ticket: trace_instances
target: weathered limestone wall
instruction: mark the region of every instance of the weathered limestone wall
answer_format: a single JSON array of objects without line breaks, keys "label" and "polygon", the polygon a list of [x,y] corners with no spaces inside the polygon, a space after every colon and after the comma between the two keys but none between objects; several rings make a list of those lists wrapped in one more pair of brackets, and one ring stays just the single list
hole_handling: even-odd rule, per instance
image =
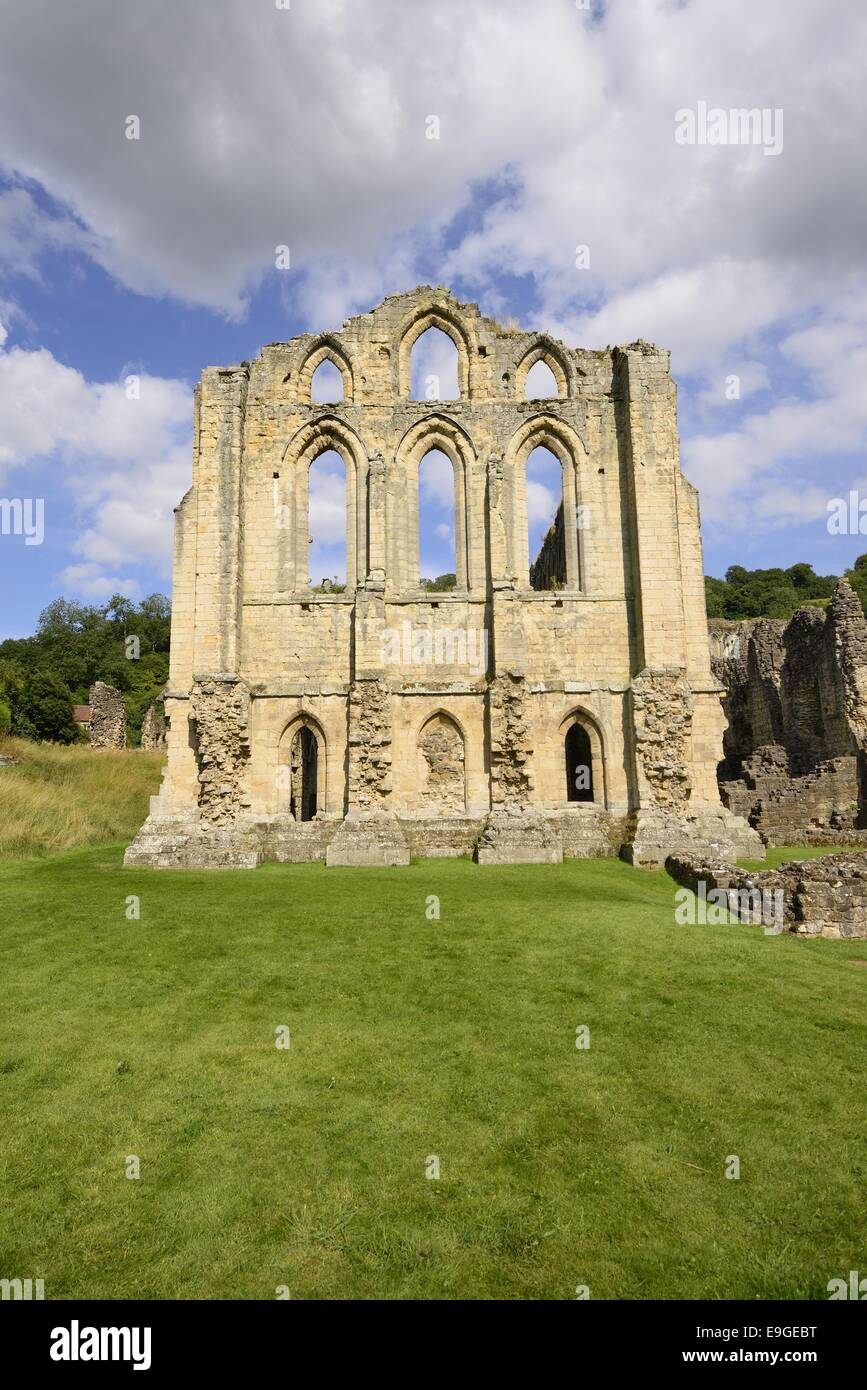
[{"label": "weathered limestone wall", "polygon": [[101,681],[97,681],[90,689],[89,700],[91,711],[90,740],[93,748],[120,749],[126,747],[126,713],[122,694],[119,690]]},{"label": "weathered limestone wall", "polygon": [[[743,832],[720,804],[715,777],[723,726],[720,686],[710,671],[696,493],[680,473],[675,394],[667,352],[642,342],[601,352],[572,348],[538,333],[505,328],[441,288],[421,287],[346,321],[340,330],[268,345],[252,363],[204,370],[196,392],[193,485],[176,511],[171,671],[166,695],[167,769],[147,825],[128,862],[159,862],[162,836],[175,863],[187,835],[191,862],[218,862],[215,837],[237,834],[240,858],[325,856],[328,862],[403,862],[420,843],[475,848],[482,863],[504,858],[552,860],[626,837],[636,862],[658,864],[686,838],[716,844]],[[335,449],[346,464],[346,592],[314,593],[308,568],[310,465],[325,449]],[[419,569],[419,465],[432,448],[451,460],[455,482],[456,588],[440,595],[422,590]],[[526,461],[536,446],[549,448],[562,463],[562,504],[539,564],[557,588],[533,589],[528,548]],[[410,400],[410,353],[427,327],[441,328],[457,346],[461,395],[454,401]],[[575,722],[583,725],[593,754],[593,806],[570,799],[564,740]],[[297,823],[291,812],[302,726],[316,749],[315,820]],[[323,406],[310,400],[313,370],[328,358],[344,381],[344,400]],[[559,386],[556,398],[526,400],[524,379],[534,360],[546,360]],[[426,840],[412,825],[450,824]]]},{"label": "weathered limestone wall", "polygon": [[827,610],[800,608],[790,621],[756,619],[737,624],[715,620],[710,624],[714,671],[726,688],[724,707],[729,723],[724,740],[724,760],[719,770],[723,799],[734,812],[747,818],[772,843],[837,842],[839,835],[867,828],[867,809],[864,802],[864,761],[867,748],[867,625],[856,593],[841,579]]}]

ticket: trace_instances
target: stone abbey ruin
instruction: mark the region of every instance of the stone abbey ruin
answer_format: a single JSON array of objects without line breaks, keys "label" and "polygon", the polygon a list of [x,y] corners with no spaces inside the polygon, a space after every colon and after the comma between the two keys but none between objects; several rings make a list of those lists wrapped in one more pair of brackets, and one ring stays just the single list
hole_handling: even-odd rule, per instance
[{"label": "stone abbey ruin", "polygon": [[845,580],[840,581],[826,611],[813,607],[799,608],[790,620],[753,619],[736,623],[713,619],[710,624],[712,667],[725,689],[723,704],[727,720],[719,778],[723,800],[734,812],[747,818],[769,844],[867,844],[867,809],[864,756],[867,749],[867,623],[858,596]]},{"label": "stone abbey ruin", "polygon": [[[168,755],[162,788],[125,862],[158,866],[254,866],[261,861],[402,864],[412,855],[474,854],[478,862],[558,862],[562,857],[620,853],[635,864],[661,866],[673,852],[722,858],[765,854],[745,796],[722,803],[717,782],[725,722],[721,699],[733,693],[713,672],[705,607],[697,493],[680,471],[675,395],[667,352],[641,342],[602,351],[568,348],[544,335],[501,326],[441,288],[396,295],[332,332],[269,345],[253,363],[204,370],[196,392],[193,484],[176,512],[171,667],[165,702]],[[326,449],[339,452],[346,468],[346,587],[312,586],[308,563],[310,466]],[[434,448],[450,459],[454,475],[456,584],[440,593],[422,587],[419,565],[419,466]],[[459,354],[459,400],[411,400],[411,348],[429,326],[448,334]],[[539,556],[528,553],[526,463],[538,445],[552,451],[562,467],[562,500]],[[338,404],[311,400],[312,374],[326,358],[340,371],[345,395]],[[527,400],[526,374],[541,359],[554,374],[556,397]]]}]

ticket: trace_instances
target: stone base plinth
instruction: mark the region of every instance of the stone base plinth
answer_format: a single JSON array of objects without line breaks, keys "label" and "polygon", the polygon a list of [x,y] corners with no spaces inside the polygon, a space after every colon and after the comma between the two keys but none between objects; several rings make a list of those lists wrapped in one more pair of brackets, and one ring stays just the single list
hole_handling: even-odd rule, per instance
[{"label": "stone base plinth", "polygon": [[327,866],[361,866],[382,867],[408,865],[410,860],[409,846],[396,817],[390,813],[363,812],[349,814],[342,823],[328,846],[325,857]]},{"label": "stone base plinth", "polygon": [[202,869],[250,869],[258,867],[261,857],[259,840],[255,827],[237,823],[223,828],[205,828],[199,821],[191,819],[156,819],[150,816],[124,854],[124,865],[135,867]]},{"label": "stone base plinth", "polygon": [[569,809],[544,813],[546,822],[561,843],[564,859],[582,858],[617,857],[625,834],[625,816],[614,814],[597,805],[590,803],[577,803]]},{"label": "stone base plinth", "polygon": [[696,807],[687,814],[677,815],[667,810],[651,807],[636,812],[630,817],[626,838],[619,857],[638,867],[663,868],[669,855],[701,853],[705,857],[731,862],[744,858],[764,860],[766,851],[761,837],[746,821],[721,806]]},{"label": "stone base plinth", "polygon": [[476,846],[474,858],[480,865],[491,864],[532,863],[557,864],[562,862],[563,852],[561,840],[540,815],[528,811],[518,813],[496,812],[491,814]]}]

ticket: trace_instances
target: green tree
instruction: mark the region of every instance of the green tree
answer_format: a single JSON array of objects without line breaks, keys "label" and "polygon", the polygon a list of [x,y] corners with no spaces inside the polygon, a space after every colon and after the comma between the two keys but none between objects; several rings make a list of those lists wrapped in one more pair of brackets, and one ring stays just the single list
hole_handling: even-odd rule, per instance
[{"label": "green tree", "polygon": [[23,730],[30,730],[30,736],[40,740],[70,744],[79,739],[79,729],[74,718],[73,703],[68,686],[52,671],[40,670],[31,675],[20,698],[17,714]]},{"label": "green tree", "polygon": [[856,559],[852,568],[846,571],[845,576],[857,594],[866,613],[867,613],[867,554],[863,554]]},{"label": "green tree", "polygon": [[817,575],[809,563],[799,562],[786,569],[776,568],[749,570],[742,566],[729,566],[724,581],[708,576],[705,581],[708,616],[736,619],[757,617],[789,618],[801,605],[826,606],[833,592],[838,577]]}]

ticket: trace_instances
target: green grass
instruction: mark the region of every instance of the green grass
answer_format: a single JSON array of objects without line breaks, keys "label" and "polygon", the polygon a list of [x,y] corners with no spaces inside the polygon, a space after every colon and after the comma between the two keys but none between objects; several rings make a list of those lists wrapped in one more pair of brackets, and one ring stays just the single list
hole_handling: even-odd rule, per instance
[{"label": "green grass", "polygon": [[0,755],[18,760],[15,765],[0,765],[0,859],[16,856],[39,856],[59,850],[133,837],[147,815],[149,796],[157,792],[164,755],[157,752],[93,750],[85,745],[64,746],[9,738],[0,740]]},{"label": "green grass", "polygon": [[738,866],[746,870],[753,871],[776,868],[785,863],[802,860],[807,860],[843,852],[840,847],[826,846],[802,846],[798,847],[768,847],[766,851],[766,858],[762,860],[737,860]]},{"label": "green grass", "polygon": [[[672,880],[611,861],[481,869],[466,861],[425,861],[404,870],[328,870],[315,865],[208,874],[122,870],[119,846],[0,864],[0,1276],[44,1277],[46,1298],[269,1298],[285,1283],[295,1298],[568,1299],[585,1283],[594,1298],[827,1298],[826,1282],[864,1264],[866,1162],[863,1130],[867,1029],[867,943],[796,940],[745,926],[677,926]],[[590,1050],[575,1049],[576,1025],[590,1026]],[[440,1156],[441,1180],[425,1179],[427,1156]],[[141,921],[124,916],[129,894],[141,898]],[[741,1180],[726,1180],[724,1162],[739,1155]],[[130,1154],[141,1158],[141,1180],[124,1177]],[[275,1048],[277,1026],[291,1028],[291,1049]],[[424,915],[429,894],[441,898],[439,922]]]}]

